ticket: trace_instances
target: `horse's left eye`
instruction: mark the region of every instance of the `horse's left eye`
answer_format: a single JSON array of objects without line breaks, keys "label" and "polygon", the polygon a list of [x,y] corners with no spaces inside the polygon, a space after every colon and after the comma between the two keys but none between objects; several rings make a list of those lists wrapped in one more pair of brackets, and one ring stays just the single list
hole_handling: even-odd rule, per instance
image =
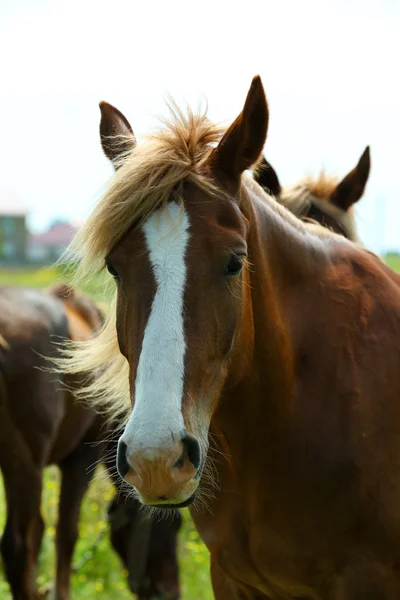
[{"label": "horse's left eye", "polygon": [[234,276],[239,274],[243,266],[245,257],[234,254],[232,254],[226,267],[224,273],[225,276]]}]

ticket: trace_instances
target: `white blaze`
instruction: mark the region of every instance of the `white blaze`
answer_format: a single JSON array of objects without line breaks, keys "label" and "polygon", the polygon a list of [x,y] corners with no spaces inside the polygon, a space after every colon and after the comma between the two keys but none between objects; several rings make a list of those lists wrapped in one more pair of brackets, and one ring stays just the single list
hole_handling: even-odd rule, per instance
[{"label": "white blaze", "polygon": [[157,211],[149,217],[143,226],[149,257],[153,270],[157,287],[150,314],[145,330],[135,383],[135,402],[134,409],[125,430],[123,438],[129,449],[152,448],[171,445],[173,435],[177,441],[184,428],[182,412],[182,404],[185,350],[183,315],[183,301],[186,276],[185,253],[189,237],[189,221],[184,208],[171,201],[166,207]]}]

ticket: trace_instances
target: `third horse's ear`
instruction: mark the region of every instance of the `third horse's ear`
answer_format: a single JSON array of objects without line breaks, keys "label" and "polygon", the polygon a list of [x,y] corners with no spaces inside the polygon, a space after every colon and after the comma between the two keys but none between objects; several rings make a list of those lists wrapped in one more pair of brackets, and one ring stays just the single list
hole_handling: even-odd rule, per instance
[{"label": "third horse's ear", "polygon": [[241,174],[258,160],[263,148],[267,134],[269,115],[268,106],[263,86],[260,77],[256,76],[253,80],[242,111],[226,132],[211,156],[212,167],[221,172],[231,181],[238,185]]},{"label": "third horse's ear", "polygon": [[106,102],[102,101],[99,105],[101,113],[100,130],[100,135],[102,147],[105,154],[113,164],[114,168],[118,168],[121,159],[132,149],[136,146],[136,140],[131,125],[124,115],[120,111],[110,104]]},{"label": "third horse's ear", "polygon": [[370,169],[370,149],[368,145],[360,158],[357,165],[338,185],[331,195],[331,202],[338,207],[346,211],[361,198],[364,192],[366,184],[368,180]]},{"label": "third horse's ear", "polygon": [[280,194],[281,190],[281,186],[277,175],[275,171],[269,162],[268,162],[263,155],[262,159],[257,166],[254,171],[254,178],[257,183],[267,192],[272,195],[276,197]]}]

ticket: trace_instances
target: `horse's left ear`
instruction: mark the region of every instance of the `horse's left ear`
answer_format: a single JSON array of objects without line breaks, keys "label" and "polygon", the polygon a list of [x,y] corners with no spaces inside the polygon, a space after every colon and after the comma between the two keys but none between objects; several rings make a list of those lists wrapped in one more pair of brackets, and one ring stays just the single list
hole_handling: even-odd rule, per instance
[{"label": "horse's left ear", "polygon": [[100,135],[102,147],[105,154],[113,164],[116,170],[120,165],[120,158],[136,146],[136,140],[131,125],[124,115],[120,111],[110,104],[106,102],[102,101],[99,105],[101,113],[100,130]]},{"label": "horse's left ear", "polygon": [[370,148],[367,146],[360,159],[357,165],[338,185],[332,193],[330,199],[333,204],[346,211],[361,198],[364,192],[366,184],[368,180],[370,169]]},{"label": "horse's left ear", "polygon": [[257,183],[266,191],[276,197],[280,194],[281,190],[281,186],[276,172],[269,162],[268,162],[263,155],[262,158],[254,170],[254,178]]},{"label": "horse's left ear", "polygon": [[260,77],[256,76],[253,80],[247,96],[243,110],[226,132],[216,148],[212,151],[211,162],[213,168],[220,171],[237,185],[241,174],[255,163],[261,154],[267,134],[269,115],[267,100]]}]

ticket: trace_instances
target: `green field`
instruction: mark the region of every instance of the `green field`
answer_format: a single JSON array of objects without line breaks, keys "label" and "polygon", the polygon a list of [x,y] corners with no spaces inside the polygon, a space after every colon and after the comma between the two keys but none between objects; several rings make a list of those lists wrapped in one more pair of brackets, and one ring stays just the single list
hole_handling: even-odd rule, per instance
[{"label": "green field", "polygon": [[[77,544],[73,562],[75,569],[72,579],[72,599],[105,600],[116,597],[120,600],[126,600],[134,598],[126,586],[126,574],[110,545],[107,524],[105,519],[108,503],[114,495],[114,489],[109,483],[104,472],[100,467],[83,503],[80,524],[80,537]],[[200,540],[191,520],[187,509],[183,510],[184,522],[179,541],[179,549],[181,572],[182,596],[183,600],[212,600],[212,594],[209,579],[209,561],[208,552]],[[59,489],[59,475],[56,466],[46,469],[42,511],[46,524],[45,534],[40,557],[38,583],[43,592],[49,589],[54,579],[54,541]],[[0,569],[0,600],[11,600],[11,595],[3,573]],[[2,532],[5,522],[5,506],[3,492],[0,496],[0,528]]]},{"label": "green field", "polygon": [[[72,580],[72,599],[105,600],[116,597],[120,600],[126,600],[134,598],[126,586],[126,574],[110,545],[105,517],[107,513],[107,506],[114,493],[114,488],[110,485],[104,470],[99,468],[83,503],[80,525],[80,536],[74,556],[75,571]],[[209,575],[209,556],[192,523],[187,508],[183,512],[184,521],[179,542],[179,551],[181,571],[182,600],[209,600],[213,598]],[[46,524],[45,534],[40,557],[38,584],[43,591],[47,590],[54,579],[54,540],[59,488],[58,468],[53,467],[46,469],[42,511]],[[21,285],[39,288],[44,288],[69,279],[56,268],[46,268],[38,270],[0,270],[0,284]],[[85,291],[91,294],[100,302],[107,302],[111,292],[113,284],[108,275],[97,276],[94,281],[80,286]],[[11,600],[11,596],[0,565],[0,600]],[[3,490],[0,485],[0,536],[5,523],[5,506]]]},{"label": "green field", "polygon": [[[38,269],[13,269],[15,270],[0,269],[0,285],[14,285],[31,287],[40,289],[44,289],[57,283],[64,282],[69,282],[71,279],[71,270],[54,267],[45,267]],[[84,282],[78,286],[83,291],[91,295],[99,302],[106,302],[111,297],[114,285],[112,280],[108,273],[104,272],[95,276],[91,281]]]},{"label": "green field", "polygon": [[[118,594],[118,600],[132,599],[125,582],[125,574],[117,557],[111,549],[106,529],[105,517],[108,503],[114,494],[114,489],[107,483],[105,472],[99,469],[84,501],[81,516],[80,536],[74,558],[75,571],[72,582],[73,599],[108,600]],[[213,597],[209,579],[209,560],[207,551],[198,536],[190,519],[189,513],[185,509],[183,529],[180,536],[180,556],[182,591],[182,600],[209,600]],[[52,467],[46,471],[43,504],[43,512],[46,522],[45,536],[40,559],[39,572],[39,585],[45,590],[54,579],[54,539],[59,486],[57,469]],[[0,271],[0,284],[22,285],[43,288],[66,279],[57,268],[47,268],[34,271],[30,270]],[[99,301],[107,302],[113,284],[105,273],[81,288],[92,295]],[[0,571],[0,600],[12,600],[4,576]],[[389,265],[400,272],[400,256],[391,255],[387,260]],[[0,532],[3,528],[5,520],[4,495],[0,499]]]}]

